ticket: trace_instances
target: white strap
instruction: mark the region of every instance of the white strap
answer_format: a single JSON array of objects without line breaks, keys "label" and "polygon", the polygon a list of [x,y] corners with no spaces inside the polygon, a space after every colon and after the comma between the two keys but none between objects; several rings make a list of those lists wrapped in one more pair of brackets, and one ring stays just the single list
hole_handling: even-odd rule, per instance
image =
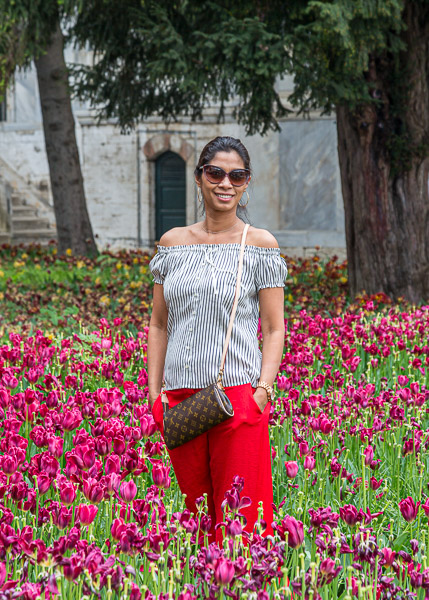
[{"label": "white strap", "polygon": [[247,233],[250,225],[246,224],[243,231],[240,250],[236,283],[236,287],[234,300],[229,323],[225,339],[219,370],[218,383],[222,384],[222,378],[226,355],[232,330],[236,312],[240,293],[243,262],[245,245]]}]

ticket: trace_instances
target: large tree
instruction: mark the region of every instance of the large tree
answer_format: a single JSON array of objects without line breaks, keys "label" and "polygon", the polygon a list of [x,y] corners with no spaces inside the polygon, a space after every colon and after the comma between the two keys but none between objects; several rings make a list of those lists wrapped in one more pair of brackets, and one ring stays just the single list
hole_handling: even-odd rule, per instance
[{"label": "large tree", "polygon": [[288,72],[294,75],[295,89],[289,101],[301,112],[320,110],[337,114],[339,158],[345,210],[350,292],[353,296],[362,289],[372,294],[382,290],[394,298],[401,296],[416,302],[429,298],[429,209],[428,186],[429,154],[429,46],[428,42],[429,0],[289,0],[256,0],[252,2],[172,1],[157,2],[130,0],[88,0],[83,6],[73,35],[94,48],[96,60],[93,66],[76,69],[76,91],[99,107],[99,117],[116,117],[124,130],[156,111],[167,121],[182,112],[198,119],[207,103],[220,100],[220,118],[226,101],[234,97],[239,100],[234,115],[252,133],[264,133],[286,114],[275,88],[276,75]]},{"label": "large tree", "polygon": [[[57,228],[59,251],[64,253],[69,247],[76,254],[95,255],[97,251],[86,205],[83,182],[75,133],[75,124],[72,111],[67,69],[64,58],[64,38],[60,25],[61,19],[72,18],[76,13],[76,8],[73,2],[60,0],[16,0],[12,3],[5,0],[0,0],[0,46],[6,47],[9,42],[1,63],[2,81],[7,81],[13,68],[17,66],[27,66],[33,59],[36,66],[46,147]],[[13,48],[20,48],[19,55]]]}]

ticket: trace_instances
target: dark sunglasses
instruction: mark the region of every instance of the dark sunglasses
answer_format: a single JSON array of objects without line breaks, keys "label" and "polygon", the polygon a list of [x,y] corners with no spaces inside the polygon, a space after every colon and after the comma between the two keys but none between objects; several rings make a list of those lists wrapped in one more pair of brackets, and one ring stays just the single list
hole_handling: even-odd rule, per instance
[{"label": "dark sunglasses", "polygon": [[210,183],[215,184],[220,184],[227,176],[232,186],[241,186],[248,182],[250,178],[250,171],[247,169],[234,169],[228,173],[221,168],[210,164],[206,164],[201,167],[206,178]]}]

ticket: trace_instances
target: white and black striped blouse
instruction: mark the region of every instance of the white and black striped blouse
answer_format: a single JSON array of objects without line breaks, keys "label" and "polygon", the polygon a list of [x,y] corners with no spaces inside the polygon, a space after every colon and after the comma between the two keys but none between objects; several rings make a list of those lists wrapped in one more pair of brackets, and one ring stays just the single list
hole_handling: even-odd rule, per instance
[{"label": "white and black striped blouse", "polygon": [[[161,246],[149,265],[155,282],[164,286],[164,296],[168,310],[168,341],[164,375],[166,390],[187,388],[196,389],[206,387],[216,381],[224,341],[234,298],[240,244],[196,244],[191,245]],[[287,268],[278,248],[268,248],[246,245],[245,249],[241,290],[234,324],[226,357],[223,384],[229,386],[251,383],[254,387],[259,379],[261,364],[261,354],[258,343],[259,304],[258,293],[260,289],[271,287],[283,287],[287,274]]]}]

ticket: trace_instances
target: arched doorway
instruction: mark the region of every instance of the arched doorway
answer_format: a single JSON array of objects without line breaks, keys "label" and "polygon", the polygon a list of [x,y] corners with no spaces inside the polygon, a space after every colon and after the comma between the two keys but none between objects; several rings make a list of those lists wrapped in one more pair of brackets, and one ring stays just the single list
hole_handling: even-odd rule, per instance
[{"label": "arched doorway", "polygon": [[186,181],[185,162],[178,154],[168,151],[159,156],[155,164],[155,180],[156,224],[155,229],[156,239],[159,240],[164,233],[171,228],[186,225]]}]

